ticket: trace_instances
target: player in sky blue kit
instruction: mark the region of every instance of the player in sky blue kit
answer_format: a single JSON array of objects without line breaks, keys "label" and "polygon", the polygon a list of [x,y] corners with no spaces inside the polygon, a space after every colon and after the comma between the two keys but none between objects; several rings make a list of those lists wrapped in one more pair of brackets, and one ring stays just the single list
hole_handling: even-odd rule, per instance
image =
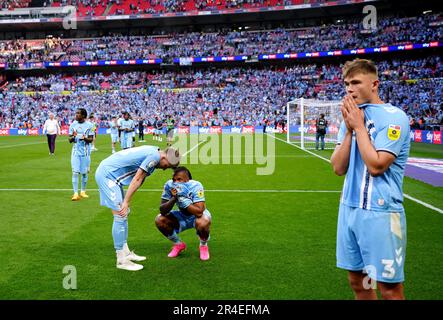
[{"label": "player in sky blue kit", "polygon": [[[82,198],[86,198],[90,197],[86,193],[86,186],[88,179],[88,175],[90,163],[90,144],[92,143],[94,134],[92,124],[88,121],[86,121],[87,115],[87,111],[80,107],[76,112],[76,120],[70,125],[69,132],[69,142],[74,144],[73,145],[71,156],[71,163],[73,175],[72,176],[73,189],[74,193],[71,199],[73,201],[77,201]],[[78,187],[79,175],[81,175],[81,191],[79,196],[78,192]]]},{"label": "player in sky blue kit", "polygon": [[[180,159],[179,151],[172,148],[168,148],[162,151],[156,146],[142,146],[134,148],[126,149],[115,153],[102,161],[96,171],[95,177],[100,193],[100,204],[111,209],[114,219],[112,230],[112,234],[117,257],[117,268],[127,270],[134,271],[141,270],[143,266],[132,261],[142,261],[147,258],[140,256],[129,250],[127,243],[128,233],[128,215],[130,211],[129,206],[133,195],[143,183],[146,177],[150,176],[157,168],[164,169],[176,167],[179,163]],[[123,186],[129,186],[125,195],[123,190]]]},{"label": "player in sky blue kit", "polygon": [[163,126],[163,121],[157,116],[154,122],[153,127],[154,125],[153,139],[155,140],[162,141],[162,136],[161,138]]},{"label": "player in sky blue kit", "polygon": [[115,116],[113,116],[110,123],[110,133],[112,145],[112,153],[115,153],[115,147],[118,142],[119,138],[118,126],[117,119]]},{"label": "player in sky blue kit", "polygon": [[[212,219],[210,213],[206,208],[205,202],[204,189],[201,183],[192,179],[190,171],[184,167],[179,167],[174,170],[173,179],[166,182],[162,196],[160,208],[160,213],[156,218],[155,222],[157,227],[161,233],[174,243],[174,245],[168,257],[174,258],[178,256],[180,252],[186,249],[186,244],[179,238],[178,233],[191,228],[195,228],[200,240],[200,260],[209,260],[209,252],[207,243],[209,239],[209,231]],[[179,210],[171,210],[176,204]]]},{"label": "player in sky blue kit", "polygon": [[127,149],[132,147],[133,145],[133,134],[135,127],[134,121],[130,118],[129,112],[125,112],[124,115],[124,119],[120,122],[120,126],[119,129],[121,133],[120,137],[121,145],[122,149]]},{"label": "player in sky blue kit", "polygon": [[349,281],[357,299],[377,299],[375,288],[379,289],[383,299],[404,299],[403,289],[406,242],[406,222],[403,201],[402,185],[405,167],[410,147],[410,133],[408,117],[402,110],[382,101],[378,94],[379,82],[377,68],[371,60],[357,59],[344,65],[343,74],[347,94],[343,100],[341,110],[344,120],[339,131],[337,146],[331,158],[331,163],[336,174],[346,176],[340,202],[337,233],[337,266],[349,271]]}]

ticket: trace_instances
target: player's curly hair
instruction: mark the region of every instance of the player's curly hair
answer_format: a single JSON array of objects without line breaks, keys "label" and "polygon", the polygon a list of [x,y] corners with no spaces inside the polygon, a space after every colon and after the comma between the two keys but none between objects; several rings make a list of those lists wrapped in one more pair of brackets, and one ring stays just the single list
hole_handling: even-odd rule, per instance
[{"label": "player's curly hair", "polygon": [[190,180],[192,180],[192,176],[190,170],[183,166],[180,166],[174,169],[173,177],[174,176],[180,172],[186,172],[187,175]]}]

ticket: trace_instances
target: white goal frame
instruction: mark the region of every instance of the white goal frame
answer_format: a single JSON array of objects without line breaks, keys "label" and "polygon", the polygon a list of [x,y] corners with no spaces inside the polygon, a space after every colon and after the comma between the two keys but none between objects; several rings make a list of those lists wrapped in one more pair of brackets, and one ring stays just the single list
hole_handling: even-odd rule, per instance
[{"label": "white goal frame", "polygon": [[298,105],[300,114],[300,147],[303,149],[312,149],[308,145],[306,139],[309,135],[305,133],[305,130],[309,129],[309,125],[305,121],[313,121],[312,116],[308,119],[306,119],[307,108],[313,108],[315,111],[316,119],[320,113],[324,113],[325,117],[328,122],[328,144],[334,144],[326,149],[334,149],[338,133],[339,126],[342,119],[340,108],[341,101],[333,100],[329,100],[307,99],[302,97],[288,102],[286,107],[287,123],[287,142],[292,144],[291,137],[291,129],[290,131],[292,115],[291,105]]}]

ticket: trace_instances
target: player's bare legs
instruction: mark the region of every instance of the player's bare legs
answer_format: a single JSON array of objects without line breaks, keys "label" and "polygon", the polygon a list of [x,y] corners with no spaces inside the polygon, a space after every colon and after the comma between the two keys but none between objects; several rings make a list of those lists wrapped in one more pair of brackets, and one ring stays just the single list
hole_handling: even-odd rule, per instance
[{"label": "player's bare legs", "polygon": [[181,251],[186,250],[186,243],[182,242],[180,238],[177,234],[175,230],[177,230],[180,228],[178,220],[173,216],[165,216],[160,214],[155,218],[155,223],[159,231],[166,237],[174,243],[174,245],[172,249],[168,255],[168,257],[173,258],[177,257]]},{"label": "player's bare legs", "polygon": [[360,271],[354,272],[356,271],[349,271],[348,276],[349,282],[351,287],[354,292],[356,301],[357,300],[377,300],[376,290],[372,289],[367,289],[364,287],[365,279],[367,276],[367,274],[365,274]]},{"label": "player's bare legs", "polygon": [[128,225],[127,216],[121,216],[118,211],[112,209],[112,212],[114,219],[112,230],[112,234],[114,242],[114,246],[116,251],[117,261],[117,268],[130,271],[137,271],[143,269],[142,265],[134,263],[133,261],[137,261],[137,262],[146,260],[146,257],[136,255],[133,251],[130,251],[127,244],[128,230]]},{"label": "player's bare legs", "polygon": [[403,287],[403,283],[394,283],[378,282],[377,285],[383,299],[386,300],[405,300],[404,292]]},{"label": "player's bare legs", "polygon": [[209,258],[209,250],[207,244],[208,239],[209,241],[209,233],[211,222],[211,221],[207,216],[203,215],[200,217],[195,219],[195,227],[199,236],[200,240],[200,259],[203,260],[208,260]]}]

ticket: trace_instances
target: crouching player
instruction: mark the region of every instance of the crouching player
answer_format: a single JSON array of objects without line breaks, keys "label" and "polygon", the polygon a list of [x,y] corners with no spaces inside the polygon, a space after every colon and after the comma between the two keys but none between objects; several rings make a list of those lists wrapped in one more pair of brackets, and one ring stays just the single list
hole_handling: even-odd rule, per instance
[{"label": "crouching player", "polygon": [[[174,243],[173,248],[167,257],[174,258],[178,256],[180,252],[186,249],[186,244],[180,240],[178,234],[183,231],[194,227],[200,239],[200,260],[209,260],[209,252],[207,244],[209,237],[209,231],[212,219],[210,213],[206,208],[205,203],[204,190],[201,183],[192,179],[190,171],[184,167],[178,167],[174,170],[173,179],[166,182],[162,196],[160,208],[160,214],[156,217],[155,222],[157,227],[161,233]],[[171,211],[176,203],[179,210]]]}]

